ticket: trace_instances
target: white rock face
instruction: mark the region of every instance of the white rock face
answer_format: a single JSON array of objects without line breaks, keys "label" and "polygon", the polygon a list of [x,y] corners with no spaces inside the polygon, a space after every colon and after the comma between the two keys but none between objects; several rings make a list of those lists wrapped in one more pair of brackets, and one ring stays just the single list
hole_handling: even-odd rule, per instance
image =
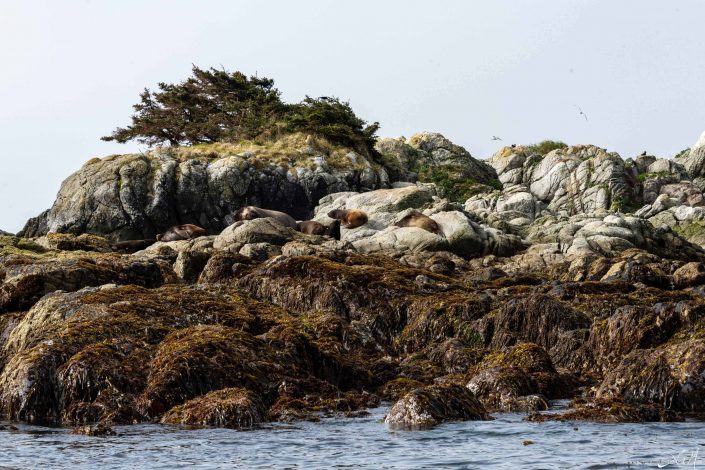
[{"label": "white rock face", "polygon": [[[558,217],[550,216],[542,217],[529,227],[527,238],[531,243],[558,243],[562,252],[570,255],[591,253],[602,256],[615,256],[621,252],[630,248],[639,248],[663,258],[676,259],[703,259],[705,252],[699,247],[678,236],[669,228],[656,227],[651,223],[643,218],[621,214],[611,214],[604,211],[598,213],[577,215],[569,217]],[[695,211],[701,208],[688,208]],[[675,209],[670,209],[667,213]]]},{"label": "white rock face", "polygon": [[678,162],[684,166],[691,178],[705,177],[705,131],[698,139],[693,147],[691,147],[690,152],[685,156],[678,159]]},{"label": "white rock face", "polygon": [[[616,154],[607,152],[599,147],[583,145],[557,149],[544,156],[530,154],[522,147],[501,149],[489,161],[497,171],[500,181],[506,185],[502,192],[493,197],[486,194],[475,196],[466,202],[466,209],[485,211],[484,219],[488,219],[488,213],[497,213],[502,221],[517,219],[517,212],[523,214],[522,218],[533,219],[545,212],[557,214],[564,213],[568,215],[592,212],[603,209],[617,208],[631,200],[633,196],[627,177],[623,160]],[[488,200],[483,204],[482,199]]]},{"label": "white rock face", "polygon": [[[507,234],[481,226],[472,220],[463,212],[461,207],[437,196],[433,185],[418,185],[373,191],[365,193],[346,193],[332,194],[324,197],[315,212],[315,220],[328,225],[331,221],[327,216],[329,211],[336,209],[358,209],[365,212],[369,219],[366,225],[350,230],[341,227],[341,242],[351,242],[357,251],[368,253],[387,251],[449,251],[465,257],[473,257],[491,253],[507,253],[523,249],[524,245],[519,237]],[[395,224],[413,210],[417,210],[435,220],[442,229],[444,236],[440,236],[419,228],[403,227],[396,227]]]},{"label": "white rock face", "polygon": [[699,138],[693,146],[692,149],[696,149],[705,146],[705,132],[703,132],[700,136]]}]

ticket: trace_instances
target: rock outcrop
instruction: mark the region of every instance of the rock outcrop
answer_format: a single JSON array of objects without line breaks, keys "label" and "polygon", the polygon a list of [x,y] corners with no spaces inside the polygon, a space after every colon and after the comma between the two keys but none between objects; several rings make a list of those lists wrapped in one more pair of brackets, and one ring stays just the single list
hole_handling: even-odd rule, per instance
[{"label": "rock outcrop", "polygon": [[[360,253],[396,252],[448,251],[467,258],[493,254],[502,256],[511,255],[526,247],[521,238],[477,223],[457,204],[439,197],[435,185],[420,184],[360,193],[336,193],[324,197],[315,211],[315,220],[330,224],[327,214],[332,210],[341,209],[358,209],[364,211],[370,219],[364,226],[350,230],[341,228],[341,241],[350,243]],[[433,219],[441,229],[442,235],[433,233],[417,227],[396,227],[396,223],[413,211],[419,211]]]},{"label": "rock outcrop", "polygon": [[[663,421],[705,417],[705,235],[705,207],[696,162],[698,147],[674,161],[644,155],[628,160],[593,146],[564,147],[539,156],[531,146],[503,149],[491,159],[492,169],[437,134],[419,134],[410,139],[380,140],[381,164],[303,137],[294,159],[289,148],[258,148],[250,154],[237,146],[160,149],[144,156],[122,156],[91,162],[67,181],[55,206],[28,230],[62,229],[30,238],[0,236],[0,419],[75,426],[87,434],[119,424],[146,422],[245,429],[271,421],[319,420],[328,416],[360,416],[384,399],[394,401],[386,420],[391,427],[426,427],[452,420],[490,420],[490,413],[509,411],[527,413],[527,420]],[[339,237],[305,235],[270,218],[228,221],[229,212],[242,202],[290,206],[327,225],[331,209],[358,209],[367,213],[367,223],[353,229],[341,228]],[[122,252],[113,240],[135,235],[145,237],[165,224],[192,217],[210,230],[211,235],[171,242],[138,241],[133,254]],[[440,230],[396,225],[412,211],[426,215]],[[459,192],[443,186],[441,174],[471,182]],[[569,398],[572,404],[563,414],[547,411],[552,400]],[[275,157],[292,160],[278,169],[272,166]],[[459,201],[457,196],[470,187],[477,193]]]},{"label": "rock outcrop", "polygon": [[182,148],[159,148],[144,154],[122,155],[90,160],[78,171],[64,181],[54,204],[48,211],[28,222],[22,233],[25,237],[43,235],[49,232],[101,234],[115,240],[152,238],[172,225],[194,223],[213,233],[218,233],[233,221],[227,217],[243,205],[256,205],[284,211],[299,219],[306,219],[320,198],[329,193],[354,190],[363,191],[389,186],[387,172],[381,166],[350,150],[337,148],[322,140],[294,134],[271,144],[216,144]]},{"label": "rock outcrop", "polygon": [[476,160],[466,149],[453,143],[442,135],[438,133],[423,132],[415,134],[408,139],[402,138],[395,139],[387,138],[379,140],[376,147],[393,182],[400,181],[435,183],[444,196],[454,201],[463,201],[472,193],[502,186],[497,179],[497,174],[491,166],[484,162]]}]

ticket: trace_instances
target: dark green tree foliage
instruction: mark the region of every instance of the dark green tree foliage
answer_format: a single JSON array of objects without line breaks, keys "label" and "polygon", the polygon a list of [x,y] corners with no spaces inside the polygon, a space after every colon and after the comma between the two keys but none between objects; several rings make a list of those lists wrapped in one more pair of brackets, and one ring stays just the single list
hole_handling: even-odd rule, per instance
[{"label": "dark green tree foliage", "polygon": [[355,115],[349,103],[328,97],[314,98],[308,97],[299,104],[288,105],[282,102],[272,79],[253,77],[248,78],[240,72],[231,73],[215,69],[203,70],[194,66],[192,70],[193,76],[178,84],[158,83],[159,91],[153,92],[146,88],[140,96],[141,102],[133,106],[135,113],[130,126],[117,129],[103,140],[123,143],[133,140],[152,146],[158,144],[187,145],[220,141],[234,142],[259,138],[275,137],[282,132],[301,132],[315,134],[326,138],[333,143],[350,147],[362,153],[373,154],[379,123],[368,124]]},{"label": "dark green tree foliage", "polygon": [[285,129],[290,132],[302,132],[320,135],[337,144],[353,148],[359,152],[367,154],[373,154],[376,140],[376,133],[379,128],[379,123],[368,124],[363,120],[356,116],[348,102],[342,102],[336,98],[325,97],[313,98],[306,96],[303,102],[290,106],[283,120]]},{"label": "dark green tree foliage", "polygon": [[118,128],[109,136],[103,137],[102,140],[124,143],[132,139],[148,145],[168,143],[172,145],[204,143],[219,141],[234,141],[255,138],[268,128],[272,127],[284,111],[285,106],[280,99],[280,93],[274,86],[274,81],[268,78],[248,77],[239,72],[230,73],[216,69],[204,70],[194,66],[192,70],[193,76],[179,84],[158,83],[159,91],[153,92],[146,88],[140,96],[141,102],[133,106],[135,113],[132,117],[132,125],[125,128]]}]

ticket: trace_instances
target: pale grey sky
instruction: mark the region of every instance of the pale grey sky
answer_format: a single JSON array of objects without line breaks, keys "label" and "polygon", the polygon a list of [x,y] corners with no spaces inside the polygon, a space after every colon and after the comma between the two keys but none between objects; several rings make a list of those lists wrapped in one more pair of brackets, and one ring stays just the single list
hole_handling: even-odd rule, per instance
[{"label": "pale grey sky", "polygon": [[[381,136],[409,135],[422,130],[438,131],[467,148],[475,157],[486,158],[500,146],[489,138],[497,134],[507,143],[531,143],[547,138],[600,145],[628,157],[647,151],[667,157],[694,143],[705,127],[705,42],[701,33],[705,17],[705,1],[594,0],[374,1],[224,1],[208,0],[22,1],[0,0],[0,229],[14,231],[51,204],[62,180],[92,157],[134,151],[138,146],[106,143],[98,140],[118,125],[127,124],[140,90],[159,81],[176,82],[188,77],[192,63],[203,67],[216,66],[274,78],[286,101],[298,101],[306,95],[334,95],[348,100],[361,117],[382,123]],[[578,114],[577,105],[590,117],[588,123]]]}]

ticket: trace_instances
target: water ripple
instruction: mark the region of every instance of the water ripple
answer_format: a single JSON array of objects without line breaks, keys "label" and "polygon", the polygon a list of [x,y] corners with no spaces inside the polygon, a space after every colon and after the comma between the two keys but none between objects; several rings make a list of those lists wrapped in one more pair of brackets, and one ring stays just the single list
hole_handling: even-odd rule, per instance
[{"label": "water ripple", "polygon": [[0,468],[62,467],[114,469],[121,468],[284,468],[296,469],[337,468],[389,469],[432,468],[472,469],[477,468],[509,469],[524,468],[564,469],[649,468],[705,468],[705,424],[696,422],[633,424],[564,423],[560,422],[530,423],[522,421],[522,415],[511,413],[497,415],[496,421],[448,423],[430,430],[409,432],[390,430],[380,421],[388,409],[378,407],[368,417],[356,419],[328,419],[318,423],[272,424],[253,431],[240,432],[222,429],[184,430],[177,427],[152,425],[120,426],[115,428],[118,436],[99,438],[71,435],[68,430],[21,425],[17,431],[0,431]]}]

